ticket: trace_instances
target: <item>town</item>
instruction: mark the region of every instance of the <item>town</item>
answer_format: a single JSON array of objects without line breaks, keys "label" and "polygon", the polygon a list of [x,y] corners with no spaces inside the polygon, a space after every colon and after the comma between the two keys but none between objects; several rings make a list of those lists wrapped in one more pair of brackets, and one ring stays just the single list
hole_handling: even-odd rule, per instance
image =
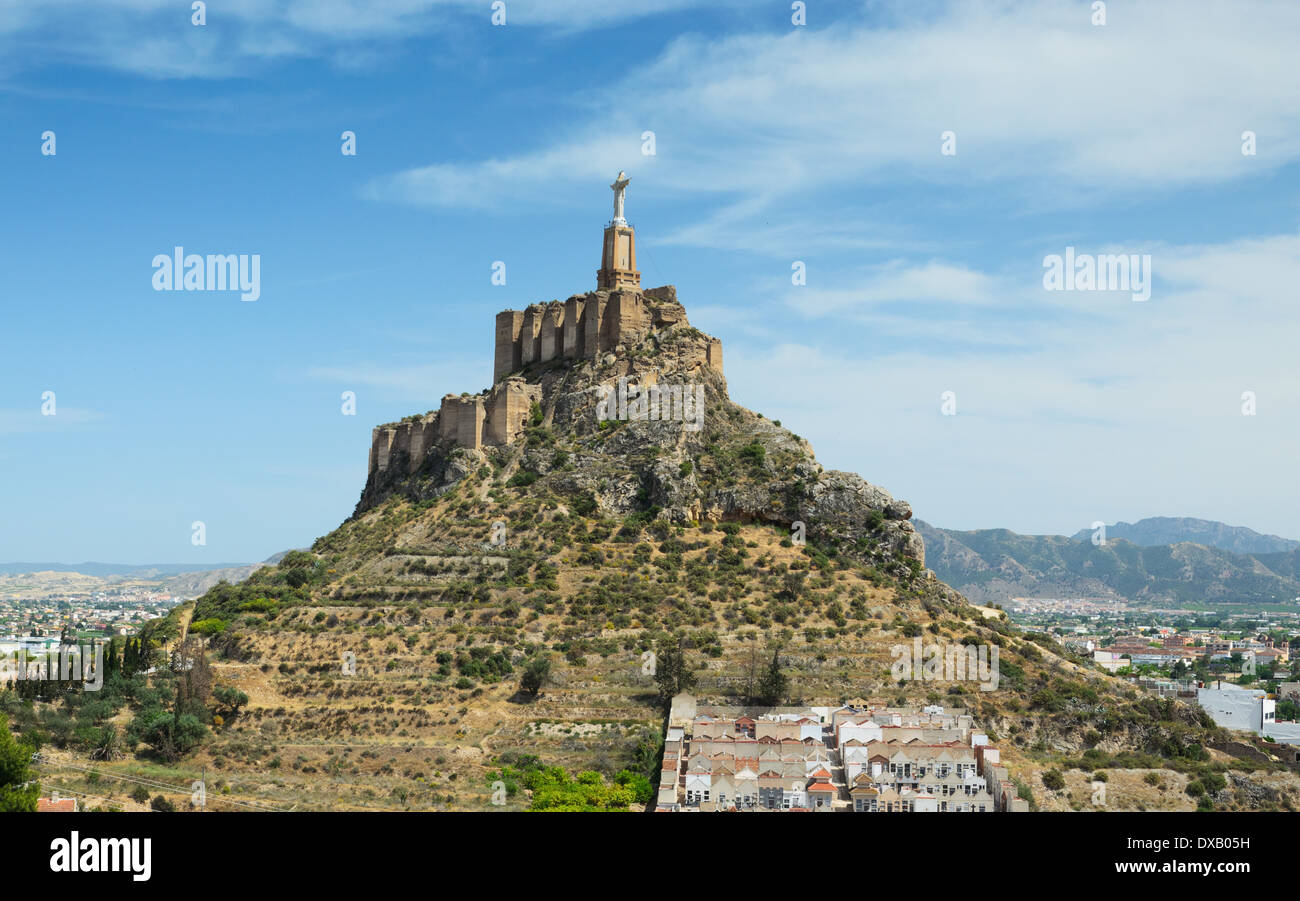
[{"label": "town", "polygon": [[135,634],[144,623],[163,616],[183,599],[164,592],[133,588],[120,588],[34,600],[0,597],[0,655],[8,656],[20,647],[31,649],[59,643],[61,636],[80,641]]},{"label": "town", "polygon": [[[1102,612],[1088,602],[1016,599],[1011,618],[1024,629],[1044,633],[1107,672],[1129,680],[1139,689],[1199,704],[1220,727],[1250,732],[1281,745],[1300,746],[1300,659],[1292,656],[1300,650],[1300,623],[1293,612],[1145,611],[1118,609]],[[1282,755],[1300,760],[1293,750]]]},{"label": "town", "polygon": [[919,709],[896,708],[857,699],[840,708],[821,707],[752,709],[697,706],[691,695],[678,695],[673,701],[665,743],[656,810],[663,812],[772,811],[809,812],[1021,812],[1029,809],[1000,763],[999,751],[963,710],[932,705]]}]

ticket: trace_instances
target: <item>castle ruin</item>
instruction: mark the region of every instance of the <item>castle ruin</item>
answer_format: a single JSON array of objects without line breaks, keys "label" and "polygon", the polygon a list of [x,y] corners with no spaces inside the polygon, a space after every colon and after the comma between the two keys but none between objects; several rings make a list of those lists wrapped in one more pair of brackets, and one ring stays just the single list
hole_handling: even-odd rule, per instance
[{"label": "castle ruin", "polygon": [[[443,444],[481,451],[482,447],[510,445],[525,431],[533,403],[542,403],[542,385],[530,378],[557,361],[597,360],[621,347],[633,346],[654,332],[676,325],[689,326],[684,309],[677,300],[674,285],[642,290],[636,265],[634,228],[623,217],[623,193],[629,181],[621,171],[611,188],[615,190],[615,214],[605,229],[596,290],[560,301],[530,305],[524,311],[506,310],[496,314],[492,389],[480,394],[444,395],[437,411],[373,429],[368,470],[373,475],[385,472],[400,458],[402,467],[412,472],[433,446]],[[721,340],[705,337],[704,364],[722,374]]]}]

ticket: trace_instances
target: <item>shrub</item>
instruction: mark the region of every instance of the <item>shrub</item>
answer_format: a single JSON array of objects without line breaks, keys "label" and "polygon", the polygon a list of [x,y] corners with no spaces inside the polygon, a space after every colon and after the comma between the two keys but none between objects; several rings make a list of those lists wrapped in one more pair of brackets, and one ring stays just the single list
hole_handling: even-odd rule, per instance
[{"label": "shrub", "polygon": [[750,463],[756,467],[761,467],[765,461],[766,450],[763,444],[756,440],[740,448],[738,455],[741,460]]},{"label": "shrub", "polygon": [[215,618],[208,618],[192,622],[189,628],[190,633],[201,635],[216,635],[224,632],[228,625],[225,621]]}]

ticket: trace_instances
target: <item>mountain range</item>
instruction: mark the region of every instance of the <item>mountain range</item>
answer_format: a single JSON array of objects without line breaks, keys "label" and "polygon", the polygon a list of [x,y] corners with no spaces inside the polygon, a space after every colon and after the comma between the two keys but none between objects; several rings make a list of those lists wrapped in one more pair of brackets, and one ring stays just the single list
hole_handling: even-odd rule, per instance
[{"label": "mountain range", "polygon": [[[50,586],[59,582],[53,574],[74,574],[88,577],[106,588],[124,583],[144,583],[160,591],[185,599],[196,598],[221,581],[239,583],[262,567],[278,563],[287,552],[278,552],[260,563],[246,564],[235,563],[197,564],[122,564],[91,562],[75,564],[49,563],[0,563],[0,578],[8,576],[28,576],[32,578],[19,580],[28,588],[41,585]],[[98,587],[95,582],[89,582],[90,587]]]},{"label": "mountain range", "polygon": [[[1072,536],[1023,535],[1004,529],[962,531],[943,529],[917,520],[917,527],[925,541],[928,566],[942,579],[972,600],[986,603],[1003,601],[1013,597],[1070,597],[1127,600],[1137,603],[1196,603],[1258,605],[1290,602],[1300,595],[1300,542],[1206,520],[1161,517],[1107,526],[1105,543],[1093,544],[1093,531],[1085,529]],[[1233,549],[1246,547],[1259,549],[1250,553]]]},{"label": "mountain range", "polygon": [[[1228,525],[1221,522],[1187,517],[1162,517],[1145,518],[1135,523],[1120,522],[1106,526],[1106,537],[1123,539],[1140,546],[1156,546],[1190,542],[1217,548],[1237,554],[1270,554],[1300,549],[1300,541],[1260,533],[1248,528]],[[1077,539],[1091,540],[1093,529],[1083,529],[1072,536]]]}]

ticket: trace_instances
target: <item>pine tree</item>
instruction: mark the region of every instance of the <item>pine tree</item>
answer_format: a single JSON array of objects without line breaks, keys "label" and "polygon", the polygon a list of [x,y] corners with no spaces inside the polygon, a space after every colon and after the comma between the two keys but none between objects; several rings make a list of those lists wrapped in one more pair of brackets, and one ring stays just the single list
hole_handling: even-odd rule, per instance
[{"label": "pine tree", "polygon": [[660,642],[656,655],[654,679],[658,685],[658,694],[660,702],[666,706],[670,704],[673,696],[693,688],[696,683],[695,675],[687,663],[683,641],[679,639],[676,643],[665,640]]},{"label": "pine tree", "polygon": [[779,706],[786,696],[789,689],[789,680],[785,673],[781,670],[778,651],[774,649],[771,663],[759,682],[759,693],[761,702],[766,706],[772,707]]},{"label": "pine tree", "polygon": [[0,812],[36,812],[40,786],[30,768],[32,747],[17,742],[10,731],[7,717],[0,713]]}]

